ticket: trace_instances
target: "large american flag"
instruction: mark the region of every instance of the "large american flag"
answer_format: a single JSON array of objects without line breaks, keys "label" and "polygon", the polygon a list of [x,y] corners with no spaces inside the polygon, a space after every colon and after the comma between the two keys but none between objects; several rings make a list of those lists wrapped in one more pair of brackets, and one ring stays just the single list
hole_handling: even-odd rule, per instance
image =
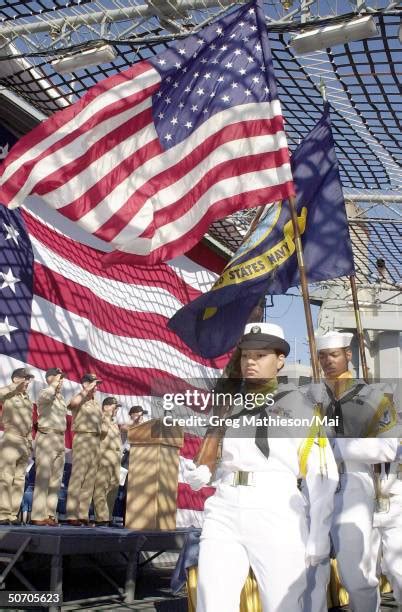
[{"label": "large american flag", "polygon": [[[166,326],[169,317],[182,305],[208,287],[216,274],[189,257],[184,256],[166,264],[144,268],[120,265],[105,271],[101,265],[102,250],[78,242],[54,229],[49,223],[28,211],[10,211],[0,206],[0,386],[9,384],[11,371],[27,364],[36,376],[29,390],[34,400],[45,383],[44,372],[51,367],[61,367],[66,374],[64,390],[67,399],[77,392],[81,375],[88,371],[95,371],[104,381],[100,388],[99,399],[111,394],[116,395],[124,406],[123,413],[133,404],[140,404],[153,411],[155,407],[154,389],[185,380],[217,377],[226,360],[214,361],[203,360],[191,352]],[[181,481],[178,494],[179,524],[196,523],[208,490],[195,494]],[[182,455],[189,458],[198,449],[199,440],[188,434]],[[208,262],[209,254],[198,250],[194,255],[198,261]],[[41,213],[46,213],[39,200],[26,202]]]},{"label": "large american flag", "polygon": [[239,7],[189,37],[174,43],[165,51],[97,84],[77,103],[57,113],[30,133],[15,146],[5,162],[0,180],[0,202],[11,208],[21,205],[29,194],[38,194],[51,206],[95,236],[111,244],[114,251],[104,256],[104,265],[127,261],[138,264],[166,261],[187,251],[203,236],[211,222],[236,210],[262,205],[294,194],[287,145],[272,66],[272,61],[262,6],[258,0]]}]

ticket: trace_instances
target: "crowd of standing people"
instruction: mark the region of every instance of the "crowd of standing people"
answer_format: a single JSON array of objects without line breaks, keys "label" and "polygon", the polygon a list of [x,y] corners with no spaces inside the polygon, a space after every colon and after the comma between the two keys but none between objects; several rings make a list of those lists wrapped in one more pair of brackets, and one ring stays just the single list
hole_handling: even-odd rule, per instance
[{"label": "crowd of standing people", "polygon": [[[26,473],[34,451],[35,463],[35,483],[30,524],[41,526],[55,526],[59,524],[57,510],[65,463],[65,437],[68,410],[72,415],[72,468],[68,488],[67,506],[65,523],[72,526],[108,526],[112,521],[112,514],[119,487],[122,457],[125,449],[122,438],[126,433],[128,424],[139,424],[146,411],[139,406],[133,406],[129,412],[130,420],[125,424],[118,424],[116,417],[117,409],[122,406],[114,396],[108,396],[100,403],[96,397],[96,392],[102,381],[93,373],[86,373],[81,378],[81,389],[66,403],[63,393],[64,373],[57,367],[48,370],[45,375],[47,386],[40,391],[36,401],[38,418],[34,426],[36,434],[33,442],[33,403],[28,393],[29,386],[35,376],[26,368],[16,369],[11,376],[11,383],[0,389],[0,399],[4,432],[0,442],[0,524],[21,525],[20,510],[26,478]],[[90,520],[89,513],[92,501],[95,521]]]}]

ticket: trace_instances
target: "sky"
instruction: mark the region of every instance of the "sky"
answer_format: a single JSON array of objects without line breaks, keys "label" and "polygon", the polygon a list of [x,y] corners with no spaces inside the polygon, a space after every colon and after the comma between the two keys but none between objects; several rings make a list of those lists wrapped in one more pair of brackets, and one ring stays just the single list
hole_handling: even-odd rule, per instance
[{"label": "sky", "polygon": [[[273,296],[273,300],[274,306],[266,308],[265,313],[265,320],[281,326],[284,330],[286,340],[290,343],[291,350],[287,360],[288,365],[298,362],[309,365],[310,363],[310,358],[307,337],[307,331],[302,298],[295,295],[299,292],[295,288],[288,291],[291,295],[279,295]],[[314,328],[316,328],[319,311],[319,306],[311,306]],[[267,303],[271,302],[268,297]]]}]

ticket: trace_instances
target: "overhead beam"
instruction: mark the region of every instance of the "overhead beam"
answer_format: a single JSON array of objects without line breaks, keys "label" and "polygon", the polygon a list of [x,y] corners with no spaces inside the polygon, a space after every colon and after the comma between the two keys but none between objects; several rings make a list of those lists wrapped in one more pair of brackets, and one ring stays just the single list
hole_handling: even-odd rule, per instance
[{"label": "overhead beam", "polygon": [[[155,8],[147,4],[137,6],[133,6],[125,8],[113,9],[77,15],[70,15],[63,18],[48,20],[47,22],[42,16],[40,20],[33,21],[22,25],[17,25],[15,21],[9,26],[4,26],[0,28],[0,37],[6,38],[10,37],[14,38],[22,34],[33,34],[47,32],[50,28],[55,29],[70,27],[73,28],[84,25],[91,25],[99,23],[107,23],[121,21],[126,21],[138,17],[150,17],[156,15]],[[176,6],[178,11],[197,10],[215,7],[221,7],[233,5],[233,0],[179,0]],[[248,0],[238,0],[239,3],[244,3]]]},{"label": "overhead beam", "polygon": [[402,203],[402,195],[392,195],[370,194],[352,194],[344,193],[345,200],[357,202],[375,202],[382,203],[380,202],[398,203]]},{"label": "overhead beam", "polygon": [[[162,11],[158,10],[159,0],[152,7],[152,0],[149,4],[145,4],[85,13],[67,16],[55,19],[46,19],[46,16],[42,16],[38,19],[19,25],[17,20],[13,20],[12,25],[0,25],[0,39],[12,40],[21,35],[44,33],[51,29],[56,31],[67,28],[73,29],[80,26],[109,23],[123,21],[129,21],[136,18],[146,18],[154,16],[161,16]],[[214,8],[223,8],[248,2],[248,0],[195,0],[177,0],[174,6],[174,11],[177,15],[182,14],[189,10],[200,10]],[[298,24],[309,25],[318,25],[316,19],[311,22],[310,7],[318,0],[302,0],[301,7],[288,12],[280,19],[274,19],[266,17],[271,27],[276,25],[281,26],[288,22],[293,23],[292,19],[297,15],[301,15]],[[393,0],[380,12],[394,10],[400,2]],[[364,12],[378,12],[374,9],[370,10]]]}]

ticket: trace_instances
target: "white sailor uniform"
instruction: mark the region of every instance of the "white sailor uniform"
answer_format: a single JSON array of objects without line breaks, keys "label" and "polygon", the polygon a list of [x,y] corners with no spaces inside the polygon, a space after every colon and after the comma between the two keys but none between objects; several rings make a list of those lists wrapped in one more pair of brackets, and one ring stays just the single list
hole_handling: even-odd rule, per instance
[{"label": "white sailor uniform", "polygon": [[[251,566],[257,581],[264,612],[295,612],[302,609],[302,596],[306,586],[306,561],[314,562],[329,555],[329,531],[333,506],[333,497],[338,481],[337,469],[330,446],[325,438],[320,445],[316,432],[306,427],[300,428],[297,438],[282,430],[281,437],[275,437],[275,432],[269,427],[269,454],[267,458],[256,444],[255,436],[241,437],[241,432],[228,431],[224,439],[215,494],[206,501],[200,547],[197,601],[197,612],[238,612],[241,591]],[[313,407],[297,389],[289,386],[289,393],[268,410],[267,414],[310,419],[313,414]],[[297,477],[305,475],[311,502],[311,524],[308,530],[305,512],[305,501],[297,486]],[[281,385],[278,389],[278,396],[285,388]],[[205,465],[196,469],[202,471]]]},{"label": "white sailor uniform", "polygon": [[392,586],[394,598],[402,612],[402,452],[400,460],[389,464],[381,464],[381,469],[377,481],[377,485],[380,501],[377,505],[377,510],[374,514],[374,531],[373,552],[374,558],[378,563],[378,574],[382,573],[386,575]]},{"label": "white sailor uniform", "polygon": [[[349,593],[349,605],[353,612],[378,612],[380,603],[378,580],[373,563],[373,519],[375,500],[375,492],[372,463],[394,461],[397,450],[397,424],[396,413],[386,385],[380,384],[367,385],[351,380],[350,385],[338,398],[341,403],[343,436],[359,435],[359,438],[339,437],[333,440],[334,453],[338,464],[340,475],[340,488],[336,494],[331,532],[331,538],[337,561],[341,582]],[[308,587],[305,597],[305,612],[327,612],[326,591],[330,574],[329,562],[322,562],[315,568],[310,569],[308,575]],[[331,398],[327,396],[324,400],[324,408],[331,406]],[[350,397],[353,390],[357,391],[356,396]],[[342,404],[342,397],[347,400]]]}]

